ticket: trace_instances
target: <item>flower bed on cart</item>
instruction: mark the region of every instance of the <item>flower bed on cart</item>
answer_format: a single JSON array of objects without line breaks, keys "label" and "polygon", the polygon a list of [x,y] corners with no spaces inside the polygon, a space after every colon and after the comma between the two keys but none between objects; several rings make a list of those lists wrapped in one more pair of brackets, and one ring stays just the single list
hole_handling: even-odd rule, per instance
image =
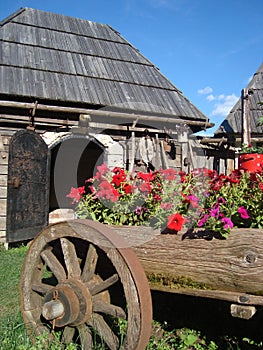
[{"label": "flower bed on cart", "polygon": [[74,202],[77,218],[96,220],[109,225],[121,235],[125,237],[128,246],[133,248],[145,271],[152,289],[234,301],[248,305],[263,305],[263,174],[236,170],[227,176],[204,168],[195,170],[188,174],[169,169],[146,173],[138,172],[130,175],[120,168],[109,170],[106,165],[101,165],[93,178],[87,180],[85,184],[78,188],[72,188],[68,196]]},{"label": "flower bed on cart", "polygon": [[192,235],[197,228],[219,238],[227,237],[233,228],[263,228],[263,173],[253,173],[236,170],[229,175],[225,175],[203,168],[194,170],[188,174],[170,169],[160,170],[148,173],[137,172],[133,174],[129,174],[120,168],[109,169],[104,165],[98,166],[98,170],[94,177],[86,180],[85,184],[78,188],[72,188],[68,196],[76,206],[75,211],[78,218],[89,218],[109,225],[149,226],[159,230],[163,233],[173,233],[182,232],[186,235]]}]

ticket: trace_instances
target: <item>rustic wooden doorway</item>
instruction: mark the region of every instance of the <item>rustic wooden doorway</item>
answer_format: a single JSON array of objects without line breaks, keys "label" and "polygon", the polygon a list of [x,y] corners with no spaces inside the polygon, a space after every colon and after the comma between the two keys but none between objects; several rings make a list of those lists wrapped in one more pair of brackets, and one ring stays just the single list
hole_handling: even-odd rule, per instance
[{"label": "rustic wooden doorway", "polygon": [[7,200],[7,217],[6,238],[7,242],[15,242],[28,240],[33,238],[41,229],[47,225],[48,221],[49,185],[49,164],[48,147],[41,137],[35,131],[27,130],[20,130],[14,134],[10,142],[9,152],[8,175]]}]

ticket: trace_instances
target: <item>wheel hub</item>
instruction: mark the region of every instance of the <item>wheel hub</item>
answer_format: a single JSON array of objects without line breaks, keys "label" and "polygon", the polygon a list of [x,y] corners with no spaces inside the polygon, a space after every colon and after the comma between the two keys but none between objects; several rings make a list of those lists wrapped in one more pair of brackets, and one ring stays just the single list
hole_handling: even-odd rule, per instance
[{"label": "wheel hub", "polygon": [[92,311],[92,305],[91,296],[89,291],[84,285],[84,284],[77,280],[66,280],[65,282],[59,284],[53,288],[45,295],[44,302],[42,309],[42,315],[48,320],[53,322],[53,326],[59,327],[63,327],[67,325],[74,326],[81,324],[85,322],[91,317]]}]

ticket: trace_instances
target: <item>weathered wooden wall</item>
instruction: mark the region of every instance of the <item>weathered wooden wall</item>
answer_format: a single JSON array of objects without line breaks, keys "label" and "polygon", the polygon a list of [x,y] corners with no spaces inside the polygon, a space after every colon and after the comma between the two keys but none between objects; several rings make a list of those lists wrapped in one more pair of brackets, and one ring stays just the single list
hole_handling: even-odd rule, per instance
[{"label": "weathered wooden wall", "polygon": [[7,188],[8,166],[8,153],[9,141],[11,137],[10,133],[8,134],[0,134],[0,242],[5,242],[6,230],[6,212],[7,192]]}]

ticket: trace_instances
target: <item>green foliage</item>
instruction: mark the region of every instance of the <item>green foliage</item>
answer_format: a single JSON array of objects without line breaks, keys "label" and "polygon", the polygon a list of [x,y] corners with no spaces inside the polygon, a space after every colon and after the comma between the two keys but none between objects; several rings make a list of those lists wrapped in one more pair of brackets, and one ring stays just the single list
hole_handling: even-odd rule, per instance
[{"label": "green foliage", "polygon": [[166,325],[159,325],[158,323],[154,323],[154,333],[150,340],[150,341],[146,349],[149,350],[170,350],[174,349],[183,350],[190,350],[188,349],[195,350],[193,349],[200,350],[215,350],[219,349],[214,341],[207,341],[205,336],[202,336],[200,332],[186,328],[179,329],[174,331],[165,331]]},{"label": "green foliage", "polygon": [[21,313],[14,315],[8,315],[0,319],[0,350],[19,350],[30,349],[32,343],[27,334],[22,318]]},{"label": "green foliage", "polygon": [[[258,120],[258,126],[263,126],[263,116],[260,116]],[[258,102],[258,105],[263,106],[263,102]]]},{"label": "green foliage", "polygon": [[[263,154],[263,146],[257,146],[250,144],[242,144],[240,153],[243,154],[252,154],[256,153]],[[259,124],[259,125],[263,125],[263,124]],[[263,123],[263,118],[262,121]]]}]

